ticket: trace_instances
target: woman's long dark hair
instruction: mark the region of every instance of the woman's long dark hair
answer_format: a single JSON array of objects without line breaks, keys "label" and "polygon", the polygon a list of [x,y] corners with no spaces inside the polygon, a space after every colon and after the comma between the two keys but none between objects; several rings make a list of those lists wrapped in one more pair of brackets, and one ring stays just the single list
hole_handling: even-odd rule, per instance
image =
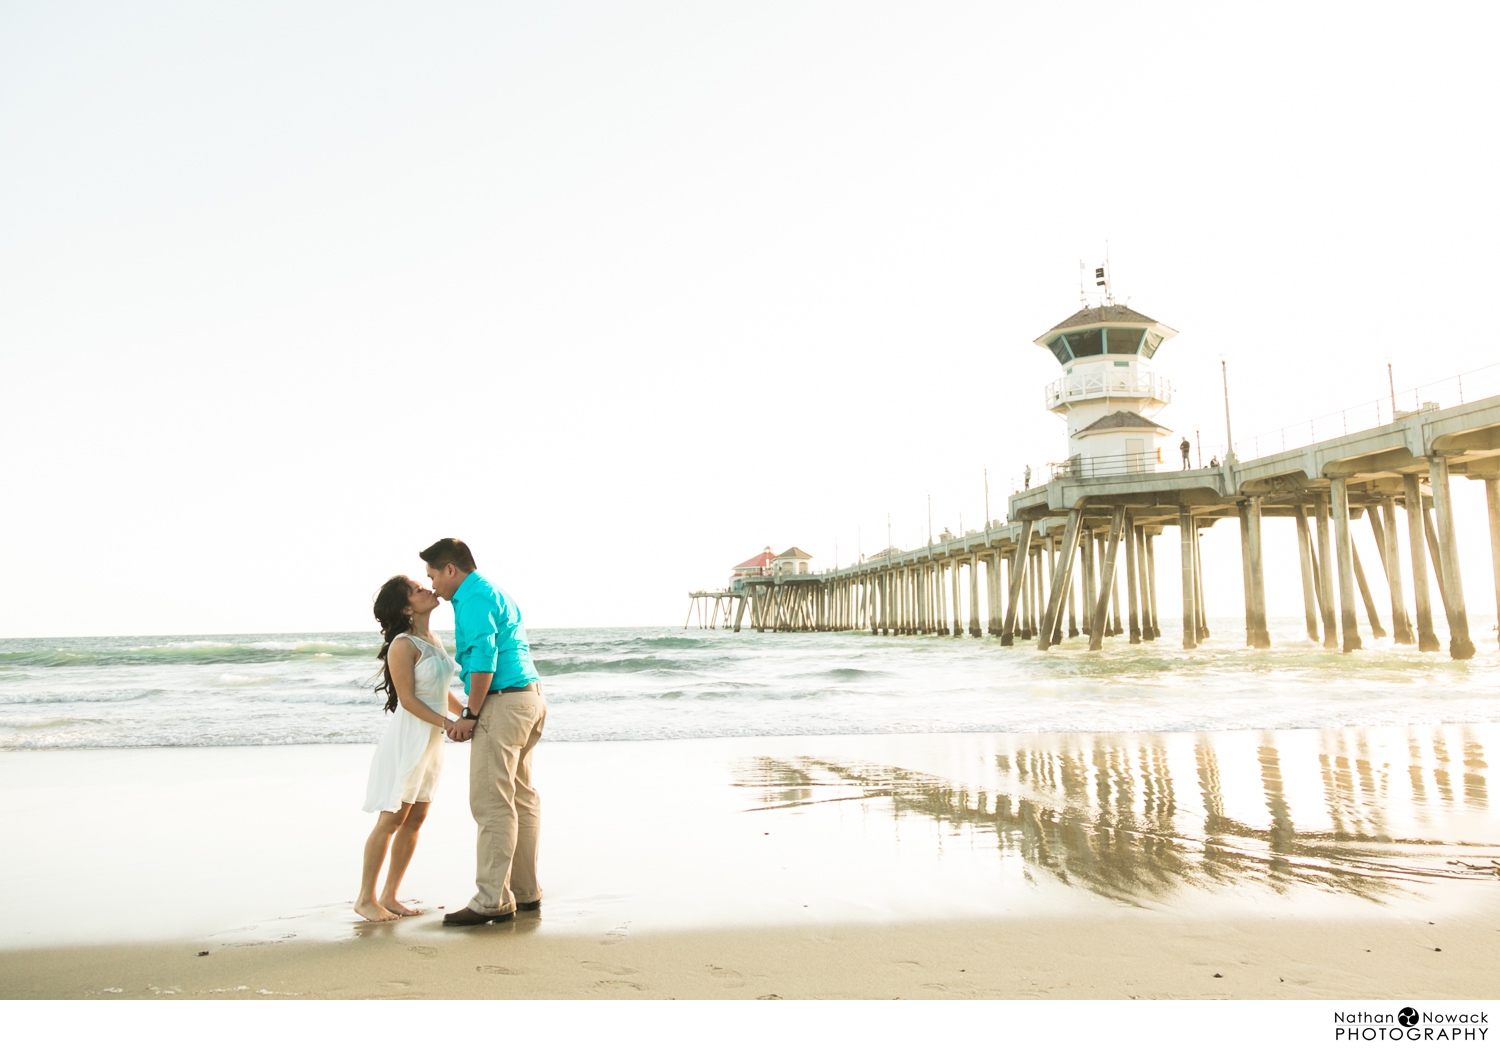
[{"label": "woman's long dark hair", "polygon": [[387,657],[390,646],[394,639],[412,628],[412,619],[408,612],[411,599],[411,581],[405,575],[396,575],[384,583],[375,597],[373,605],[373,613],[381,628],[383,643],[378,655],[382,665],[381,677],[375,687],[375,692],[386,694],[385,712],[394,712],[398,705],[398,697],[388,664]]}]

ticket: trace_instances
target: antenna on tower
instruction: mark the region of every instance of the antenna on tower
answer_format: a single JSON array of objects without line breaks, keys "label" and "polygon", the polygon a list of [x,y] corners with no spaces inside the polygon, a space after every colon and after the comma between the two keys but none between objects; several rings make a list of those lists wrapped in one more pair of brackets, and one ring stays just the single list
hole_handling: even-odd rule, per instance
[{"label": "antenna on tower", "polygon": [[1106,259],[1104,265],[1096,267],[1094,271],[1094,282],[1096,290],[1102,289],[1100,305],[1112,304],[1113,300],[1109,271],[1108,250],[1106,246]]},{"label": "antenna on tower", "polygon": [[1088,304],[1085,281],[1085,268],[1083,260],[1079,260],[1079,276],[1080,298],[1081,305],[1086,308]]}]

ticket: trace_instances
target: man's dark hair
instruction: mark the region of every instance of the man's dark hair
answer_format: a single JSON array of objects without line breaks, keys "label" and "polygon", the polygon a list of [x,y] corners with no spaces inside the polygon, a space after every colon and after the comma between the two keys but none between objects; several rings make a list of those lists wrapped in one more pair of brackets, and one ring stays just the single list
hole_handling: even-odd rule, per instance
[{"label": "man's dark hair", "polygon": [[419,556],[425,564],[434,569],[441,569],[451,564],[466,572],[474,572],[477,565],[467,544],[457,538],[443,538],[420,552]]}]

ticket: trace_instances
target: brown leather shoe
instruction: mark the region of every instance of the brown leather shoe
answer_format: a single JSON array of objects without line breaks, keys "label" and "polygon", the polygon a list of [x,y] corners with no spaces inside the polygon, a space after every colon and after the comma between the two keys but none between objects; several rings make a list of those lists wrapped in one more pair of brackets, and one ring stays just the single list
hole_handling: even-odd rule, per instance
[{"label": "brown leather shoe", "polygon": [[540,900],[529,902],[517,902],[516,907],[516,911],[540,911],[542,903]]},{"label": "brown leather shoe", "polygon": [[501,923],[514,920],[514,912],[508,912],[497,915],[486,915],[466,907],[458,911],[446,914],[443,920],[443,926],[476,926],[488,923]]}]

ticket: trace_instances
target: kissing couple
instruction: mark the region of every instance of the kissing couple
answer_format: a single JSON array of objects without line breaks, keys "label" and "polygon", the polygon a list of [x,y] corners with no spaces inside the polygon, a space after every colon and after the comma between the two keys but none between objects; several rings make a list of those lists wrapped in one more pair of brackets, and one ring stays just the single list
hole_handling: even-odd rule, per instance
[{"label": "kissing couple", "polygon": [[[400,884],[413,855],[441,773],[445,740],[470,743],[470,809],[477,826],[476,892],[464,909],[444,915],[444,926],[472,926],[512,920],[517,910],[539,910],[542,896],[536,873],[541,803],[532,782],[532,755],[544,729],[546,707],[518,605],[508,593],[480,573],[468,546],[461,540],[446,537],[420,552],[431,588],[400,574],[387,580],[374,598],[374,615],[382,630],[381,675],[375,691],[386,697],[385,710],[391,714],[371,763],[364,811],[379,814],[364,849],[362,882],[354,910],[367,921],[382,922],[420,913],[397,900]],[[429,627],[430,614],[446,599],[454,606],[455,652],[451,657]],[[389,852],[390,863],[383,888],[377,897],[375,884]],[[465,699],[451,691],[455,671],[464,686]]]}]

